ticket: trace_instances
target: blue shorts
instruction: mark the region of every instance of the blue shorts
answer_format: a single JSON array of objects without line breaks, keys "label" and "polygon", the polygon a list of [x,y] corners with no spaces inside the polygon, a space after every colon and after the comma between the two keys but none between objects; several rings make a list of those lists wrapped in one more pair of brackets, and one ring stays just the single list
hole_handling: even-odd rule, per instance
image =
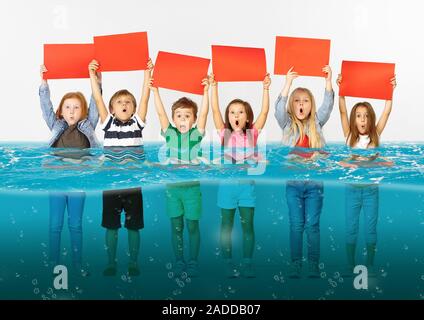
[{"label": "blue shorts", "polygon": [[255,182],[252,180],[237,180],[233,182],[221,182],[218,188],[217,206],[223,209],[234,209],[238,207],[255,207],[256,201],[256,197]]}]

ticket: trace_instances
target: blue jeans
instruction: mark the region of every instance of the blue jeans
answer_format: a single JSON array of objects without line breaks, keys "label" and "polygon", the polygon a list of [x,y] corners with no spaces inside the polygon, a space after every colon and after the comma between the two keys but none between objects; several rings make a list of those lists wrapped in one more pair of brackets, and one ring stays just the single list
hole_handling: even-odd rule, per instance
[{"label": "blue jeans", "polygon": [[67,207],[68,213],[68,226],[71,238],[72,256],[72,261],[74,266],[81,265],[82,257],[82,216],[84,208],[85,196],[85,192],[73,192],[63,193],[53,192],[49,194],[50,210],[49,242],[50,246],[50,261],[56,265],[60,263],[60,251],[61,233],[63,228],[65,208]]},{"label": "blue jeans", "polygon": [[291,257],[292,261],[300,260],[303,256],[303,235],[306,231],[308,254],[308,260],[312,262],[318,262],[320,257],[320,218],[323,202],[323,183],[312,181],[288,181],[286,185],[286,198],[289,211],[290,229],[290,239]]},{"label": "blue jeans", "polygon": [[349,244],[356,244],[358,238],[359,228],[359,218],[361,210],[362,208],[363,212],[365,232],[365,239],[367,244],[376,244],[377,240],[377,232],[376,230],[377,226],[378,214],[379,192],[378,185],[348,185],[346,187],[345,207],[346,219],[346,242]]}]

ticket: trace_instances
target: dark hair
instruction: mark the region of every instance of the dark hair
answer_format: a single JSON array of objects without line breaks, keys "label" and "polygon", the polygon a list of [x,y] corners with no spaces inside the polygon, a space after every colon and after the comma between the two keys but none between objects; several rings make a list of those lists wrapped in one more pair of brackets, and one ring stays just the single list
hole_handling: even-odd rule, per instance
[{"label": "dark hair", "polygon": [[246,114],[247,114],[247,125],[244,129],[243,127],[243,131],[245,134],[247,129],[251,129],[253,122],[254,117],[252,108],[250,104],[246,101],[244,101],[240,99],[233,99],[228,105],[225,111],[225,128],[230,129],[231,133],[234,130],[231,126],[229,119],[229,109],[232,104],[240,104],[244,106]]},{"label": "dark hair", "polygon": [[[235,104],[239,104],[243,105],[244,108],[247,115],[246,127],[244,128],[243,129],[243,133],[246,134],[246,131],[252,128],[253,126],[254,115],[253,112],[251,105],[246,101],[239,99],[233,99],[227,106],[225,112],[225,126],[224,141],[222,142],[228,142],[233,131],[233,129],[231,126],[229,119],[229,110],[231,105]],[[248,135],[249,142],[252,142],[253,138],[251,135]]]},{"label": "dark hair", "polygon": [[172,112],[172,118],[174,118],[175,111],[180,108],[183,108],[192,109],[195,119],[197,119],[198,106],[197,105],[194,101],[186,97],[183,97],[174,102],[171,108]]},{"label": "dark hair", "polygon": [[368,128],[367,129],[370,140],[369,145],[374,145],[372,146],[379,147],[379,138],[376,127],[376,116],[371,104],[367,102],[360,102],[355,104],[351,111],[349,120],[350,130],[349,134],[347,138],[347,141],[350,147],[353,147],[359,140],[359,132],[356,125],[356,110],[360,107],[365,107],[368,111],[369,117],[367,123]]},{"label": "dark hair", "polygon": [[123,89],[114,93],[109,102],[109,112],[112,113],[113,111],[113,110],[112,106],[116,99],[122,96],[129,96],[134,106],[134,112],[135,112],[137,105],[136,100],[132,93],[125,89]]}]

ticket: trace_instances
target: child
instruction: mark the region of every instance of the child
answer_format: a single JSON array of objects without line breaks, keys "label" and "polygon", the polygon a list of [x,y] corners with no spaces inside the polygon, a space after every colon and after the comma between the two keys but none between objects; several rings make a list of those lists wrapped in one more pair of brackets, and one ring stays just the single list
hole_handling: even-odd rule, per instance
[{"label": "child", "polygon": [[[374,268],[374,260],[376,248],[377,236],[376,230],[378,217],[378,202],[379,194],[378,185],[360,184],[346,184],[346,200],[345,204],[346,212],[346,248],[348,265],[346,272],[346,276],[352,276],[355,265],[355,256],[359,225],[359,216],[362,207],[364,214],[366,233],[366,243],[367,257],[366,264],[369,276],[376,276]],[[347,145],[354,149],[364,149],[375,148],[379,146],[380,137],[385,127],[392,108],[392,100],[387,100],[382,114],[377,124],[375,113],[370,103],[366,102],[360,102],[354,105],[348,119],[345,98],[344,96],[339,96],[339,107],[343,132]],[[390,81],[394,89],[396,85],[396,79],[392,78]],[[339,75],[336,83],[340,85],[343,77]],[[353,164],[348,162],[348,165],[357,167],[358,163]],[[387,160],[382,165],[392,165]],[[364,167],[364,161],[360,164]],[[346,162],[340,163],[346,166]],[[353,156],[353,160],[358,158]]]},{"label": "child", "polygon": [[[98,143],[95,136],[95,128],[98,121],[98,114],[93,97],[91,98],[89,108],[87,108],[87,103],[85,98],[81,92],[69,92],[63,96],[55,113],[50,98],[50,91],[47,81],[43,79],[43,74],[47,71],[46,67],[42,64],[40,71],[42,81],[39,90],[40,102],[44,120],[53,134],[49,142],[49,146],[53,148],[74,148],[83,149],[97,147]],[[65,207],[67,207],[68,213],[68,226],[71,238],[73,268],[79,275],[87,276],[88,272],[82,266],[82,216],[84,208],[85,196],[85,192],[52,192],[49,194],[50,212],[50,231],[49,235],[50,253],[50,261],[54,266],[60,264],[60,250],[61,232],[63,228]],[[98,85],[100,85],[100,74],[98,74]]]},{"label": "child", "polygon": [[[111,97],[109,104],[109,114],[102,98],[96,79],[96,72],[99,66],[98,62],[94,60],[90,63],[89,68],[93,95],[96,101],[102,127],[105,132],[104,139],[104,147],[107,158],[120,163],[137,160],[144,161],[142,131],[144,127],[150,91],[148,81],[152,67],[152,63],[149,59],[144,75],[144,80],[139,108],[136,113],[136,101],[133,95],[127,90],[120,90]],[[121,226],[120,216],[123,209],[126,215],[125,226],[128,231],[128,237],[130,261],[128,265],[128,274],[133,277],[140,274],[138,263],[138,256],[140,244],[140,237],[139,232],[144,226],[142,192],[140,187],[122,190],[111,190],[103,192],[103,203],[102,226],[106,228],[106,244],[108,256],[108,264],[103,273],[106,276],[114,276],[117,272],[117,262],[116,255],[118,240],[118,230]]]},{"label": "child", "polygon": [[[219,133],[221,140],[221,144],[224,148],[224,157],[230,159],[234,163],[239,163],[248,160],[257,159],[257,157],[252,149],[256,148],[259,132],[264,126],[267,119],[269,108],[269,89],[271,81],[268,73],[263,82],[262,109],[258,117],[256,122],[253,121],[254,115],[251,107],[249,103],[240,99],[234,99],[228,105],[225,111],[225,123],[222,117],[219,107],[218,96],[218,90],[214,75],[209,76],[209,80],[212,87],[212,107],[215,126]],[[255,273],[252,265],[252,259],[255,242],[254,228],[253,221],[254,215],[256,194],[255,189],[255,182],[251,180],[244,181],[239,179],[235,184],[220,182],[218,190],[218,205],[221,209],[221,234],[220,238],[222,254],[226,262],[226,275],[231,278],[236,277],[238,274],[232,261],[232,233],[235,213],[237,208],[239,209],[243,233],[243,253],[242,276],[249,278],[255,277]]]},{"label": "child", "polygon": [[[201,214],[201,194],[199,181],[193,181],[171,184],[167,184],[166,188],[167,208],[167,213],[171,220],[171,234],[173,250],[176,258],[176,263],[174,267],[174,272],[178,277],[186,269],[188,276],[193,277],[198,277],[198,259],[200,244],[200,238],[199,221]],[[166,139],[167,150],[168,152],[167,156],[172,159],[172,163],[197,163],[199,157],[201,157],[201,150],[200,146],[205,130],[209,106],[208,97],[209,84],[207,79],[202,80],[204,91],[200,113],[196,127],[195,125],[197,118],[197,104],[189,98],[183,97],[176,101],[172,106],[172,119],[175,125],[170,124],[169,120],[160,97],[158,88],[152,87],[153,79],[150,80],[150,87],[154,93],[154,100],[160,123],[162,136]],[[190,259],[186,265],[184,261],[183,242],[184,219],[185,217],[189,235],[189,251]]]},{"label": "child", "polygon": [[[285,84],[276,102],[275,116],[283,132],[283,141],[287,146],[306,148],[322,148],[325,144],[322,128],[329,119],[334,103],[334,94],[331,81],[332,75],[330,66],[325,66],[322,70],[327,74],[324,98],[322,106],[316,111],[315,101],[311,92],[305,88],[298,88],[294,90],[288,99],[288,94],[293,81],[298,75],[290,69],[287,74]],[[303,235],[306,231],[308,252],[308,276],[312,278],[319,277],[320,239],[320,217],[323,200],[323,183],[316,181],[288,181],[286,185],[286,195],[289,212],[290,226],[291,268],[289,276],[293,278],[301,277],[303,242]],[[285,106],[289,99],[287,111]]]}]

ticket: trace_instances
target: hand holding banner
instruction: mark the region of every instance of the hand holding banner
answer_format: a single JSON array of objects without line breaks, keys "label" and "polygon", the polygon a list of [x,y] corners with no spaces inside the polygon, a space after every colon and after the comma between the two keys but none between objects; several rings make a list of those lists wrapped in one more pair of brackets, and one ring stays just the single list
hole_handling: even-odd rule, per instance
[{"label": "hand holding banner", "polygon": [[286,75],[288,70],[293,67],[293,71],[297,72],[299,75],[308,76],[326,77],[326,74],[321,70],[324,66],[329,65],[330,49],[331,40],[321,39],[299,38],[276,36],[275,57],[274,74],[279,74]]},{"label": "hand holding banner", "polygon": [[58,79],[81,78],[89,78],[88,65],[94,56],[94,48],[93,44],[44,44],[44,64],[48,71],[44,73],[44,79]]},{"label": "hand holding banner", "polygon": [[393,93],[393,87],[390,81],[395,75],[395,63],[389,63],[363,62],[347,61],[342,61],[342,81],[340,85],[339,96],[346,96],[378,99],[387,100],[391,100]]},{"label": "hand holding banner", "polygon": [[149,56],[148,47],[147,32],[140,32],[136,33],[120,34],[115,35],[99,36],[94,36],[95,54],[95,58],[100,64],[100,71],[122,71],[145,70]]},{"label": "hand holding banner", "polygon": [[207,77],[210,59],[172,53],[160,51],[156,59],[153,77],[154,81],[153,86],[202,95],[204,90],[201,81]]},{"label": "hand holding banner", "polygon": [[266,63],[265,50],[262,48],[249,48],[224,46],[212,45],[212,51],[213,71],[216,80],[221,82],[230,81],[263,81],[266,74]]}]

